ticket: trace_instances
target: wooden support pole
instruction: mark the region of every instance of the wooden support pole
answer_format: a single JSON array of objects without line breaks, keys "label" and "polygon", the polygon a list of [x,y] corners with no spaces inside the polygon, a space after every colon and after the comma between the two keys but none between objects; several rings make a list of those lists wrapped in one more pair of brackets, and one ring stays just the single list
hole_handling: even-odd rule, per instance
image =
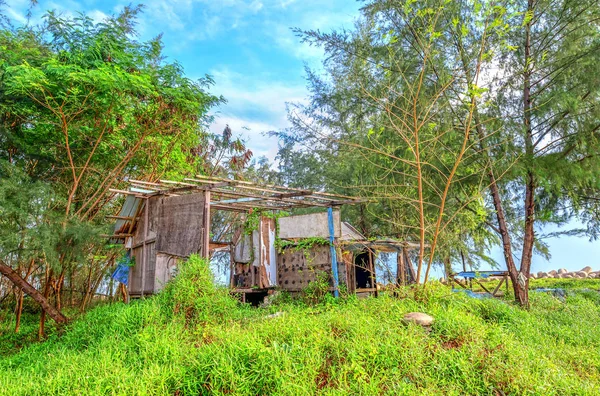
[{"label": "wooden support pole", "polygon": [[232,243],[230,246],[230,281],[229,279],[230,288],[234,288],[235,287],[234,282],[234,273],[235,269],[234,256],[235,247]]},{"label": "wooden support pole", "polygon": [[407,250],[403,249],[404,258],[405,262],[406,263],[408,268],[408,272],[411,276],[412,282],[417,282],[415,270]]},{"label": "wooden support pole", "polygon": [[404,248],[402,248],[398,251],[397,258],[397,284],[402,286],[406,285],[406,276],[404,254]]},{"label": "wooden support pole", "polygon": [[261,288],[267,286],[263,284],[263,278],[261,268],[262,270],[263,262],[263,235],[262,230],[263,224],[263,220],[262,216],[259,217],[258,234],[258,271],[258,284]]},{"label": "wooden support pole", "polygon": [[147,242],[146,242],[148,234],[148,226],[149,216],[148,214],[149,210],[148,205],[149,207],[149,200],[147,197],[144,202],[144,228],[142,250],[142,264],[141,287],[141,297],[144,298],[145,286],[146,275],[147,259],[148,254],[147,251]]},{"label": "wooden support pole", "polygon": [[210,209],[211,193],[209,188],[204,191],[204,197],[203,220],[203,230],[202,253],[202,257],[208,260],[210,259],[210,238],[211,218]]}]

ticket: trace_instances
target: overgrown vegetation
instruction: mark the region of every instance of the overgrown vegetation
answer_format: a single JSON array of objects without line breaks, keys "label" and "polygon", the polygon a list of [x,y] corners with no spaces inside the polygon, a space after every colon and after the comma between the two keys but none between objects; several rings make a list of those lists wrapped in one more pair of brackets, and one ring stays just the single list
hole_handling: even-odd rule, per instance
[{"label": "overgrown vegetation", "polygon": [[[532,293],[531,310],[525,311],[506,301],[472,299],[440,285],[432,287],[419,298],[398,299],[384,294],[378,298],[337,300],[326,298],[312,308],[298,301],[282,301],[266,308],[248,309],[230,297],[226,290],[214,286],[206,265],[201,259],[193,258],[181,267],[180,275],[158,296],[126,305],[118,303],[95,308],[73,323],[62,334],[52,333],[45,343],[34,343],[15,353],[3,349],[0,359],[0,393],[14,395],[113,394],[144,395],[173,394],[295,395],[304,394],[489,394],[590,395],[600,393],[600,301],[597,290],[569,295],[564,303],[546,293]],[[412,311],[426,312],[436,319],[430,333],[417,326],[402,324],[402,315]],[[12,336],[10,323],[1,321],[0,346]],[[600,281],[590,281],[588,287],[598,289]],[[35,333],[35,327],[28,324],[22,330]],[[578,281],[559,281],[569,287]],[[273,312],[285,312],[280,316],[267,318]],[[407,296],[413,297],[410,289],[405,289]]]}]

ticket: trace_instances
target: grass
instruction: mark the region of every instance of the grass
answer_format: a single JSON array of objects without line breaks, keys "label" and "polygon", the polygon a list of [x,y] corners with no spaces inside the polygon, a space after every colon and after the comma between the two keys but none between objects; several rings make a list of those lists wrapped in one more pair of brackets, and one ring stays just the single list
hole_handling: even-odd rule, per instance
[{"label": "grass", "polygon": [[[408,299],[383,295],[379,298],[334,300],[330,297],[314,307],[284,299],[266,308],[253,309],[242,306],[228,296],[227,291],[213,286],[206,266],[201,260],[191,259],[168,289],[156,297],[127,305],[116,304],[97,307],[71,324],[62,335],[54,332],[45,343],[30,343],[17,352],[2,351],[0,358],[0,394],[20,395],[59,394],[187,395],[208,394],[256,395],[261,394],[295,395],[318,394],[328,395],[469,394],[600,395],[600,300],[597,290],[571,291],[563,302],[546,293],[531,293],[532,308],[527,312],[506,301],[472,299],[438,284],[415,297],[407,288]],[[410,311],[427,312],[436,318],[430,333],[415,325],[404,326],[401,316]],[[576,280],[544,280],[539,287],[577,288]],[[0,346],[11,336],[6,325],[0,325]],[[584,288],[600,289],[600,281],[589,280]],[[23,332],[35,332],[35,324],[27,324]],[[266,318],[273,312],[286,312],[282,317]]]}]

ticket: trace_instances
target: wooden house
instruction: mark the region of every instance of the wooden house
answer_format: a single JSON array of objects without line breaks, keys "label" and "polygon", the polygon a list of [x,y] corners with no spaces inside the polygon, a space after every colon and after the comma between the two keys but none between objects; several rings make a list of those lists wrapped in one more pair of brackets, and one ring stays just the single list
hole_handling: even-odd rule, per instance
[{"label": "wooden house", "polygon": [[[118,216],[110,216],[116,219],[115,231],[111,241],[124,243],[136,263],[130,269],[128,290],[132,297],[158,293],[175,274],[178,262],[196,253],[208,258],[216,250],[229,250],[231,259],[230,287],[245,298],[257,299],[276,289],[298,292],[315,280],[319,272],[330,274],[331,289],[336,295],[341,287],[356,293],[377,293],[375,259],[377,251],[398,251],[398,276],[401,283],[415,280],[407,251],[415,246],[392,240],[368,241],[348,223],[342,222],[339,209],[341,205],[360,203],[357,198],[278,186],[260,186],[247,182],[198,176],[183,182],[162,181],[158,183],[131,181],[129,191],[113,190],[126,196],[123,206]],[[253,230],[239,228],[230,241],[210,241],[211,213],[224,210],[257,217],[257,224]],[[289,211],[298,208],[322,208],[319,213],[282,217],[273,214],[283,210]]]}]

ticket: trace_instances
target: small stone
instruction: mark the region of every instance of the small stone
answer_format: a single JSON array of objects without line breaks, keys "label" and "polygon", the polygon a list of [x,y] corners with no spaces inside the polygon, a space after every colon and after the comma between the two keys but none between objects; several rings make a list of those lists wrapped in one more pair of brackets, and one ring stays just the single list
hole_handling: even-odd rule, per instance
[{"label": "small stone", "polygon": [[589,266],[587,266],[583,268],[580,272],[585,272],[586,274],[590,274],[588,273],[592,272],[592,268]]},{"label": "small stone", "polygon": [[558,270],[558,274],[566,274],[569,272],[566,269],[562,268]]},{"label": "small stone", "polygon": [[432,325],[434,321],[433,317],[424,313],[416,312],[412,312],[404,315],[403,317],[403,321],[408,324],[409,323],[414,323],[424,327],[428,327]]}]

